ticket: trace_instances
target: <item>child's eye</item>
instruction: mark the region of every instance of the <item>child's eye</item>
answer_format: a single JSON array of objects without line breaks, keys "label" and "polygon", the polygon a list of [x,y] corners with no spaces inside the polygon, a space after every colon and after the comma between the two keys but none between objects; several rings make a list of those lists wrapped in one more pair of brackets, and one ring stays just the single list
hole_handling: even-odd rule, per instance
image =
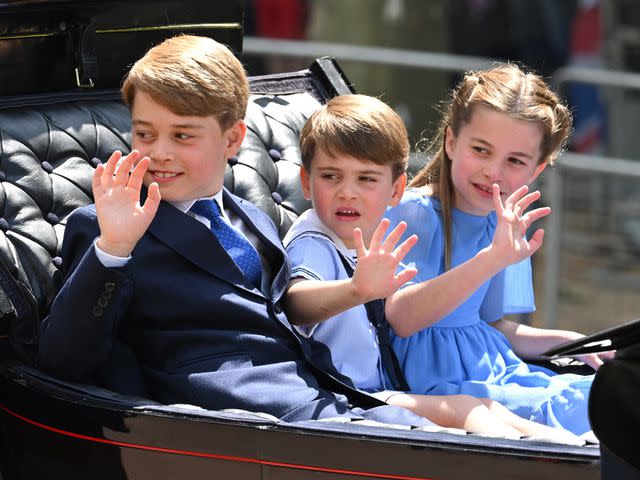
[{"label": "child's eye", "polygon": [[193,138],[193,136],[188,134],[182,133],[176,133],[175,136],[177,139],[182,140],[187,140]]},{"label": "child's eye", "polygon": [[135,131],[134,134],[135,137],[141,140],[149,140],[152,136],[150,132],[142,131]]},{"label": "child's eye", "polygon": [[373,177],[363,176],[359,178],[360,181],[368,183],[370,182],[374,182],[378,181]]},{"label": "child's eye", "polygon": [[484,148],[486,147],[477,146],[473,146],[472,148],[474,151],[474,152],[485,155],[489,153],[488,149]]},{"label": "child's eye", "polygon": [[329,173],[325,173],[321,175],[321,178],[330,180],[334,180],[338,178],[339,177],[335,174]]},{"label": "child's eye", "polygon": [[512,164],[517,165],[525,165],[527,164],[518,158],[512,157],[509,160]]}]

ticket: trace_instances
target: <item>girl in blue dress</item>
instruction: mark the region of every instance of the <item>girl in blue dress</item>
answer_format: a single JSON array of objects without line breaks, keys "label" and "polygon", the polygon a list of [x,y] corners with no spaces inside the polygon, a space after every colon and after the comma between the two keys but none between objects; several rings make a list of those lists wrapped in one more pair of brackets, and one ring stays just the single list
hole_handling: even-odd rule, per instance
[{"label": "girl in blue dress", "polygon": [[[539,229],[527,240],[524,233],[532,223],[550,213],[550,208],[526,209],[541,196],[538,192],[528,193],[528,186],[560,153],[571,130],[571,113],[540,78],[513,65],[502,65],[489,70],[467,74],[455,90],[432,147],[432,161],[414,177],[399,205],[387,212],[392,227],[404,220],[409,226],[404,236],[418,235],[418,242],[405,258],[406,265],[418,268],[418,275],[402,289],[387,299],[385,313],[393,331],[393,344],[413,393],[435,395],[467,394],[496,400],[520,416],[581,435],[590,431],[587,413],[587,399],[593,376],[561,374],[524,362],[554,346],[583,336],[575,332],[534,328],[502,319],[503,315],[534,311],[530,257],[542,244],[544,231]],[[603,362],[594,354],[580,358],[595,369]]]}]

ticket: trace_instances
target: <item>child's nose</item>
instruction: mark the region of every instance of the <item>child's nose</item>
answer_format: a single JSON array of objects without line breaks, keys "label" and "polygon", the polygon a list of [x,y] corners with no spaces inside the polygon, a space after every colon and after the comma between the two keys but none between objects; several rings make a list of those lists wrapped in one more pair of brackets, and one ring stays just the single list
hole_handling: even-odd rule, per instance
[{"label": "child's nose", "polygon": [[173,159],[174,156],[168,142],[158,139],[151,147],[148,154],[151,160],[158,162],[162,162]]},{"label": "child's nose", "polygon": [[485,166],[484,171],[484,175],[493,183],[502,181],[503,174],[503,170],[502,165],[498,162],[488,162]]},{"label": "child's nose", "polygon": [[351,182],[342,182],[340,186],[339,193],[339,195],[343,198],[354,198],[356,195],[356,191],[354,187]]}]

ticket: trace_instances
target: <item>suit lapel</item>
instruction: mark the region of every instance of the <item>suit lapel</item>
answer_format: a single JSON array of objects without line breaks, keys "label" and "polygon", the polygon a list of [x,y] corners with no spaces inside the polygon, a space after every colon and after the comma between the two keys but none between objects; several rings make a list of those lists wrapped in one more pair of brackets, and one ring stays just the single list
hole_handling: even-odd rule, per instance
[{"label": "suit lapel", "polygon": [[180,255],[184,257],[203,270],[223,281],[256,294],[262,295],[260,291],[247,280],[216,238],[207,227],[195,219],[165,202],[161,202],[155,217],[148,229],[148,232]]}]

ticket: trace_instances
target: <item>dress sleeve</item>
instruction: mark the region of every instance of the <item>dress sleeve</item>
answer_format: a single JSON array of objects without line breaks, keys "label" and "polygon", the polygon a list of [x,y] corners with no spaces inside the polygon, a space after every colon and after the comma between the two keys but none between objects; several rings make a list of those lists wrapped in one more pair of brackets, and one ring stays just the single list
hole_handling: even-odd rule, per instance
[{"label": "dress sleeve", "polygon": [[388,210],[384,216],[390,219],[391,224],[388,231],[392,230],[399,222],[403,221],[407,222],[407,228],[399,244],[414,234],[418,236],[418,241],[405,257],[403,263],[400,268],[413,267],[417,268],[418,274],[409,282],[402,287],[415,284],[434,278],[442,272],[442,263],[444,252],[444,239],[440,215],[436,209],[432,199],[408,190],[399,205]]},{"label": "dress sleeve", "polygon": [[487,322],[493,322],[505,315],[520,313],[528,313],[535,310],[534,293],[533,289],[531,263],[529,257],[521,262],[510,266],[492,278],[480,309],[480,317]]}]

